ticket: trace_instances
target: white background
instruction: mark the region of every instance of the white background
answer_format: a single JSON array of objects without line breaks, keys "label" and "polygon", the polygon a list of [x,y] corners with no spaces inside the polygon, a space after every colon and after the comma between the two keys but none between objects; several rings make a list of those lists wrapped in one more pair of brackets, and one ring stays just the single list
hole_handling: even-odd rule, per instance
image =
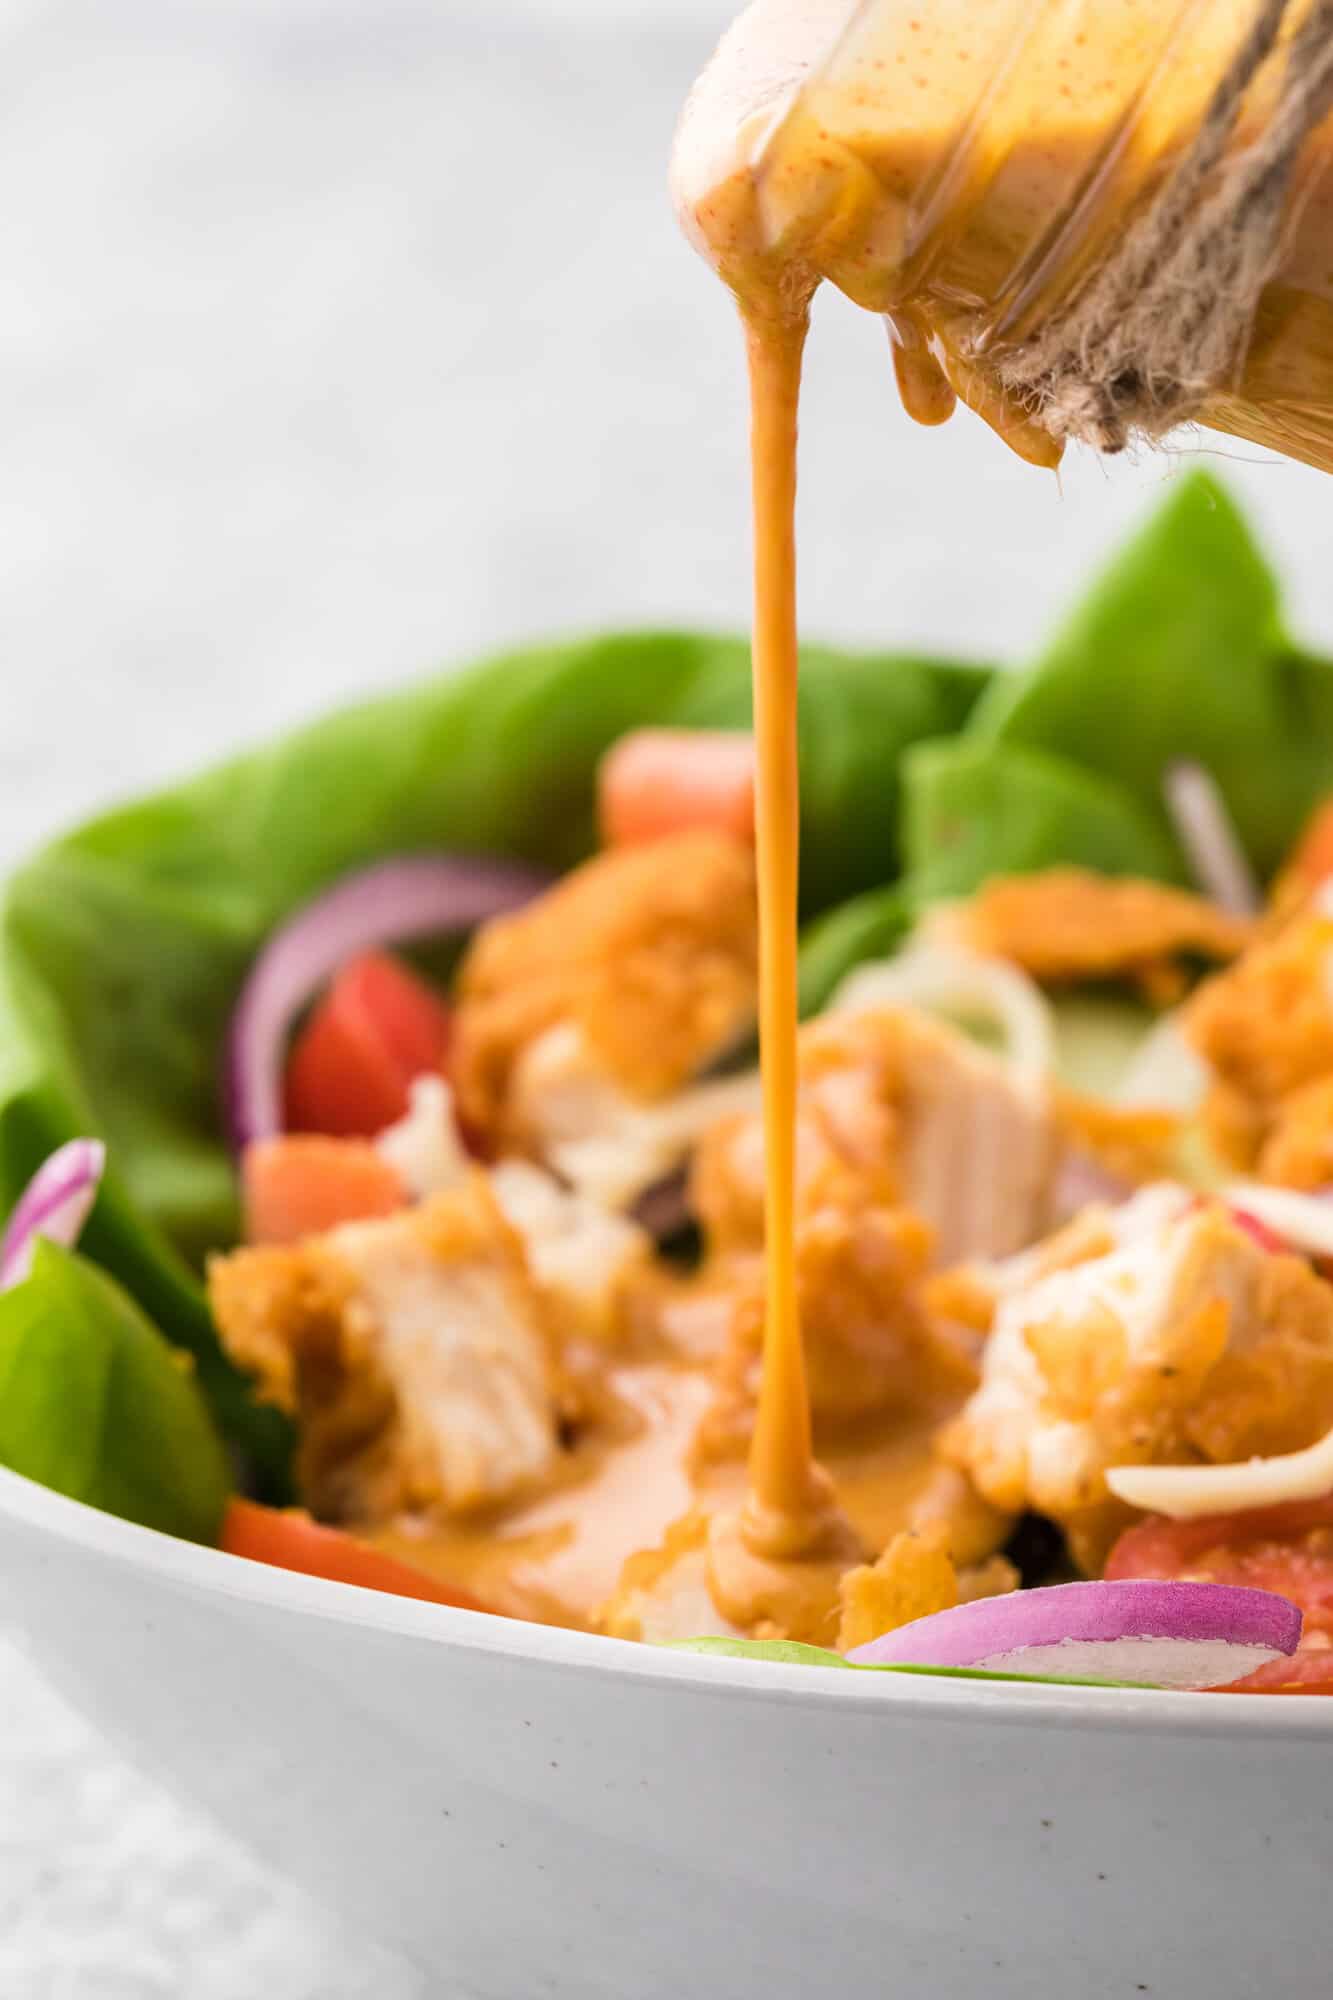
[{"label": "white background", "polygon": [[[726,300],[675,234],[662,185],[679,100],[727,7],[687,0],[236,0],[0,0],[0,857],[51,827],[339,699],[527,635],[629,622],[742,623],[746,599],[742,394],[737,339]],[[227,2000],[261,1990],[285,2000],[407,2000],[419,1985],[306,1911],[96,1746],[18,1661],[0,1653],[0,1993],[24,2000]],[[821,307],[811,364],[804,467],[804,609],[812,632],[1013,657],[1032,645],[1104,547],[1170,478],[1174,459],[1069,468],[1061,483],[1021,467],[969,418],[940,433],[913,432],[896,409],[881,329],[833,299]],[[1294,618],[1307,635],[1333,645],[1329,494],[1315,475],[1223,446],[1288,576]]]}]

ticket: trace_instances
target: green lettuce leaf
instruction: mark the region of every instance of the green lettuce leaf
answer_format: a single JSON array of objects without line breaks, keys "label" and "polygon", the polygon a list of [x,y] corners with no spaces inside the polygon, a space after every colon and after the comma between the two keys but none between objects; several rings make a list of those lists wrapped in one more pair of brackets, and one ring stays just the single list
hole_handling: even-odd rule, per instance
[{"label": "green lettuce leaf", "polygon": [[1333,786],[1333,666],[1296,651],[1281,633],[1277,582],[1235,504],[1213,477],[1199,470],[1175,483],[1165,503],[1092,587],[1031,671],[997,677],[975,713],[968,735],[977,743],[1017,745],[1073,761],[1133,798],[1164,834],[1163,775],[1174,759],[1195,758],[1216,778],[1252,863],[1264,877],[1277,866],[1311,807]]},{"label": "green lettuce leaf", "polygon": [[87,1261],[39,1240],[30,1278],[0,1295],[0,1462],[35,1481],[124,1518],[192,1540],[215,1542],[230,1488],[226,1458],[189,1362],[167,1344],[121,1287]]},{"label": "green lettuce leaf", "polygon": [[792,1641],[751,1641],[721,1636],[714,1636],[667,1643],[666,1649],[720,1657],[763,1659],[772,1663],[851,1669],[852,1662],[832,1650]]},{"label": "green lettuce leaf", "polygon": [[1152,1684],[1059,1676],[1045,1676],[969,1668],[883,1663],[855,1662],[831,1650],[790,1641],[751,1641],[718,1636],[671,1642],[664,1649],[721,1657],[758,1659],[771,1663],[845,1669],[850,1671],[944,1679],[1068,1687],[1146,1688]]},{"label": "green lettuce leaf", "polygon": [[967,895],[992,875],[1029,872],[1060,864],[1075,864],[1106,872],[1181,881],[1185,873],[1176,845],[1160,820],[1122,786],[1066,758],[1015,743],[990,744],[967,733],[957,739],[918,746],[906,754],[904,850],[909,872],[905,886],[908,901],[918,908],[942,899]]},{"label": "green lettuce leaf", "polygon": [[847,972],[863,962],[891,956],[903,941],[911,923],[911,909],[897,884],[864,893],[807,926],[801,941],[799,1003],[802,1018],[807,1018],[824,1007]]}]

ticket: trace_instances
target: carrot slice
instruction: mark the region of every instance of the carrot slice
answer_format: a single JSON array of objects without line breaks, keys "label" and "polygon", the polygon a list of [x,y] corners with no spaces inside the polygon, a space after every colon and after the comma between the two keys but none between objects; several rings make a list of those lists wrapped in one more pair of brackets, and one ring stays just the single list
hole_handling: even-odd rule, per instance
[{"label": "carrot slice", "polygon": [[643,729],[623,737],[602,758],[598,776],[599,821],[605,845],[638,844],[696,828],[707,828],[748,840],[754,835],[754,746],[752,736],[738,732]]},{"label": "carrot slice", "polygon": [[219,1545],[225,1552],[274,1567],[414,1599],[478,1611],[488,1609],[465,1591],[453,1588],[343,1532],[316,1523],[302,1510],[278,1511],[234,1495],[228,1504]]},{"label": "carrot slice", "polygon": [[406,1114],[411,1082],[419,1075],[442,1068],[448,1049],[450,1013],[433,988],[388,953],[370,952],[350,961],[341,971],[293,1044],[286,1075],[286,1124],[292,1131],[371,1138]]},{"label": "carrot slice", "polygon": [[409,1197],[397,1173],[369,1142],[309,1135],[292,1135],[251,1143],[243,1156],[242,1175],[246,1236],[250,1243],[274,1245],[289,1244],[349,1222],[386,1216],[405,1206]]}]

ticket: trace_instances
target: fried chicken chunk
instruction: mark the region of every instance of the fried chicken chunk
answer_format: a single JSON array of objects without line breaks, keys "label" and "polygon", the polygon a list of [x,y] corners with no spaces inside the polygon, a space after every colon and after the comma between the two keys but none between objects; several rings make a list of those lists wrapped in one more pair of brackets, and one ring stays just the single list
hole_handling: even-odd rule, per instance
[{"label": "fried chicken chunk", "polygon": [[[868,1418],[958,1398],[976,1383],[975,1344],[949,1325],[934,1320],[926,1308],[923,1281],[929,1250],[929,1232],[910,1211],[885,1205],[848,1206],[832,1200],[811,1209],[797,1227],[798,1296],[812,1415],[820,1445]],[[755,1256],[733,1261],[734,1298],[728,1338],[714,1368],[714,1396],[696,1436],[696,1459],[707,1462],[740,1456],[749,1444],[757,1404],[764,1325],[764,1287],[761,1260]]]},{"label": "fried chicken chunk", "polygon": [[571,1030],[577,1054],[596,1076],[634,1100],[652,1102],[680,1088],[751,1027],[757,997],[757,917],[753,850],[746,842],[710,831],[693,831],[643,846],[609,851],[588,862],[523,911],[490,923],[478,934],[460,970],[452,1072],[466,1119],[499,1139],[531,1145],[531,1105],[516,1112],[516,1075],[529,1053],[554,1029]]},{"label": "fried chicken chunk", "polygon": [[612,1596],[603,1608],[598,1624],[605,1635],[653,1644],[666,1644],[702,1636],[739,1637],[744,1635],[717,1607],[710,1584],[708,1550],[708,1516],[697,1509],[668,1526],[660,1545],[629,1556]]},{"label": "fried chicken chunk", "polygon": [[[930,1228],[936,1261],[948,1265],[969,1256],[1002,1256],[1032,1241],[1044,1228],[1049,1187],[1060,1144],[1054,1120],[1042,1098],[1017,1086],[1001,1064],[961,1033],[914,1012],[884,1008],[821,1017],[803,1031],[798,1119],[798,1205],[804,1216],[826,1208],[909,1207]],[[696,1153],[692,1182],[693,1205],[715,1250],[757,1250],[763,1239],[764,1153],[761,1121],[754,1115],[723,1121]]]},{"label": "fried chicken chunk", "polygon": [[567,1331],[612,1343],[621,1333],[627,1289],[650,1267],[652,1244],[649,1234],[635,1223],[565,1188],[544,1170],[525,1160],[502,1160],[490,1173],[491,1185],[505,1215],[519,1233],[534,1280],[559,1313]]},{"label": "fried chicken chunk", "polygon": [[1219,1204],[1199,1204],[1181,1190],[1151,1189],[1083,1233],[1088,1256],[1077,1262],[1077,1232],[1065,1232],[1062,1259],[1053,1267],[1032,1256],[1002,1284],[980,1387],[946,1434],[943,1448],[996,1507],[1039,1510],[1064,1526],[1077,1561],[1094,1572],[1129,1512],[1109,1495],[1103,1474],[1117,1464],[1220,1463],[1303,1448],[1333,1426],[1333,1289],[1303,1259],[1266,1250]]},{"label": "fried chicken chunk", "polygon": [[461,1186],[389,1220],[348,1225],[292,1248],[243,1250],[211,1261],[209,1295],[230,1357],[256,1377],[260,1394],[300,1419],[298,1474],[303,1497],[320,1518],[364,1526],[384,1525],[401,1516],[440,1517],[502,1500],[543,1477],[557,1455],[557,1357],[548,1308],[530,1278],[518,1237],[479,1172]]},{"label": "fried chicken chunk", "polygon": [[1150,998],[1166,1000],[1179,996],[1182,958],[1227,962],[1246,948],[1253,927],[1197,896],[1148,880],[1108,877],[1076,866],[992,880],[950,918],[962,941],[976,951],[1013,961],[1039,981],[1053,984],[1126,978],[1142,986]]},{"label": "fried chicken chunk", "polygon": [[1202,987],[1187,1012],[1189,1038],[1213,1071],[1214,1083],[1205,1108],[1209,1134],[1225,1158],[1242,1169],[1297,1187],[1317,1187],[1327,1180],[1333,1159],[1333,1098],[1328,1087],[1333,1080],[1333,919],[1316,908],[1299,916],[1249,951],[1237,964]]}]

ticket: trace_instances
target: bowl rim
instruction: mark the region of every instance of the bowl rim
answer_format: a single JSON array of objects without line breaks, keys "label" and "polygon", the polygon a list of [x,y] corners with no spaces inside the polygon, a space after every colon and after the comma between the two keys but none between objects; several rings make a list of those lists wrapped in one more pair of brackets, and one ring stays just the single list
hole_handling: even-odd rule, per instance
[{"label": "bowl rim", "polygon": [[0,1467],[0,1515],[79,1550],[153,1576],[193,1595],[215,1596],[481,1655],[499,1656],[562,1673],[591,1673],[730,1699],[760,1700],[818,1708],[887,1709],[901,1718],[910,1710],[926,1720],[1031,1725],[1038,1704],[1043,1722],[1068,1727],[1210,1737],[1326,1739],[1333,1731],[1333,1698],[1236,1698],[1189,1692],[968,1682],[907,1676],[847,1674],[831,1669],[681,1652],[410,1599],[274,1568],[130,1522]]}]

